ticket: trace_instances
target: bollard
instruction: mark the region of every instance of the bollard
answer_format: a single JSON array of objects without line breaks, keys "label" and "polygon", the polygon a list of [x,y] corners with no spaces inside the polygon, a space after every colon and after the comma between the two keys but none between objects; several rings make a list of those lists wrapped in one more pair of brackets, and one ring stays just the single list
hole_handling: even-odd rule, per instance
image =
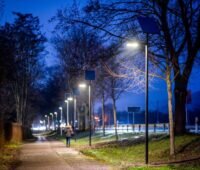
[{"label": "bollard", "polygon": [[135,125],[133,123],[132,127],[134,133],[135,130]]},{"label": "bollard", "polygon": [[154,133],[156,133],[156,124],[154,124]]},{"label": "bollard", "polygon": [[164,132],[165,132],[166,126],[164,122],[163,127]]},{"label": "bollard", "polygon": [[195,117],[195,133],[198,133],[198,117]]}]

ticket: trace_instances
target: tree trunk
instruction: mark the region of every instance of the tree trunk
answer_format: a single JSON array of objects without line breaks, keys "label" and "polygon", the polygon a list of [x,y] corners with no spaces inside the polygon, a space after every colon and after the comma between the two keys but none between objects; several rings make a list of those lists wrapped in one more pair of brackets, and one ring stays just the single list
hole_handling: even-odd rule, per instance
[{"label": "tree trunk", "polygon": [[102,122],[103,132],[103,136],[105,136],[105,104],[104,93],[102,96]]},{"label": "tree trunk", "polygon": [[168,66],[166,74],[167,86],[168,102],[168,110],[169,114],[168,112],[169,118],[169,126],[170,142],[170,155],[174,155],[175,153],[175,146],[174,131],[174,122],[173,115],[172,102],[173,104],[172,99],[172,92],[171,81],[170,77],[171,73],[169,68]]},{"label": "tree trunk", "polygon": [[176,81],[175,84],[175,92],[174,90],[175,96],[174,94],[175,98],[175,133],[178,134],[184,134],[186,129],[185,130],[186,116],[186,110],[185,112],[186,104],[187,88],[187,83],[183,82],[180,83],[180,81]]},{"label": "tree trunk", "polygon": [[3,147],[4,143],[4,120],[3,115],[4,114],[0,113],[0,148]]},{"label": "tree trunk", "polygon": [[115,132],[116,140],[118,140],[118,136],[117,127],[117,123],[116,110],[116,103],[114,97],[113,99],[113,110],[114,124]]}]

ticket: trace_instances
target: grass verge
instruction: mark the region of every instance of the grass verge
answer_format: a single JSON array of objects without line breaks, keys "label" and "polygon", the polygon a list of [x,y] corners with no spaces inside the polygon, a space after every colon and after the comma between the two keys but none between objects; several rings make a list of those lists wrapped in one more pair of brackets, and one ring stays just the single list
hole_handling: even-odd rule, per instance
[{"label": "grass verge", "polygon": [[0,170],[6,170],[13,169],[14,166],[17,166],[15,165],[19,163],[18,162],[17,155],[18,155],[21,144],[17,143],[9,143],[5,145],[4,144],[3,148],[0,149]]},{"label": "grass verge", "polygon": [[[161,134],[157,135],[153,135],[150,137],[149,148],[149,159],[151,166],[144,166],[144,139],[141,134],[132,134],[134,133],[120,135],[120,139],[117,143],[115,140],[115,136],[109,135],[103,136],[100,134],[93,135],[92,140],[92,145],[91,149],[88,145],[88,134],[86,131],[85,133],[81,133],[76,136],[77,140],[72,139],[71,146],[79,150],[84,154],[88,156],[92,157],[98,160],[105,162],[121,169],[136,170],[196,170],[200,170],[200,160],[198,159],[193,161],[185,162],[185,160],[195,158],[200,158],[200,135],[187,134],[180,136],[176,136],[175,140],[176,150],[176,155],[173,157],[169,156],[169,137],[165,135]],[[62,140],[65,144],[65,139],[63,137],[58,139]],[[182,160],[182,163],[169,163],[172,162],[178,162]]]}]

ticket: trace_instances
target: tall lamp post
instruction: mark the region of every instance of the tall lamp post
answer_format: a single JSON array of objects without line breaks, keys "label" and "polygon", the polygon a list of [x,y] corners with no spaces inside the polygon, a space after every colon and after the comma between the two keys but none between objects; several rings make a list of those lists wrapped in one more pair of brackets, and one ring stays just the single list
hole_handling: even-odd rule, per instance
[{"label": "tall lamp post", "polygon": [[89,126],[90,130],[89,141],[89,146],[91,146],[92,145],[91,140],[92,142],[91,138],[92,134],[92,121],[91,108],[91,82],[90,82],[88,87],[89,99]]},{"label": "tall lamp post", "polygon": [[[148,47],[146,43],[145,46],[145,164],[148,164]],[[131,42],[133,43],[127,43],[127,47],[138,48],[140,44],[136,42]]]},{"label": "tall lamp post", "polygon": [[67,107],[66,108],[66,125],[70,124],[69,123],[69,103],[68,102],[70,101],[66,100],[65,101]]},{"label": "tall lamp post", "polygon": [[[88,87],[88,91],[89,95],[88,93],[89,99],[88,97],[89,101],[88,100],[89,104],[88,103],[89,107],[89,146],[93,145],[92,144],[92,137],[91,139],[92,135],[92,124],[93,120],[92,122],[91,106],[91,81],[94,80],[95,80],[95,71],[93,70],[86,70],[85,73],[85,80],[88,80],[89,82]],[[86,87],[86,84],[80,84],[79,87]]]},{"label": "tall lamp post", "polygon": [[66,101],[65,99],[65,103],[67,104],[67,121],[66,122],[68,126],[69,123],[69,101],[72,101],[74,99],[72,97],[68,97]]},{"label": "tall lamp post", "polygon": [[50,123],[49,116],[47,115],[45,115],[45,118],[47,118],[47,122],[48,126],[47,125],[48,129],[47,127],[48,131],[50,128]]},{"label": "tall lamp post", "polygon": [[[160,32],[160,31],[157,24],[153,18],[145,17],[139,17],[138,20],[141,28],[144,34],[145,32],[146,36],[145,51],[145,164],[148,164],[149,161],[148,156],[148,46],[149,34],[159,34]],[[127,44],[127,46],[136,48],[140,45],[137,43],[129,43],[131,44]]]},{"label": "tall lamp post", "polygon": [[53,113],[50,113],[50,114],[52,117],[52,125],[54,128],[54,118]]},{"label": "tall lamp post", "polygon": [[57,129],[57,121],[58,123],[57,119],[58,117],[57,112],[54,112],[54,114],[56,117],[54,128]]},{"label": "tall lamp post", "polygon": [[[91,119],[92,121],[91,114],[91,86],[89,83],[88,88],[88,94],[89,98],[88,98],[89,112],[89,146],[93,145],[92,144],[91,142],[92,130],[92,124]],[[84,83],[80,84],[79,83],[79,87],[81,88],[85,88],[88,86]]]},{"label": "tall lamp post", "polygon": [[61,117],[60,122],[60,134],[62,137],[62,120],[63,114],[62,116],[63,112],[62,114],[63,110],[62,107],[59,107],[60,113],[60,119]]},{"label": "tall lamp post", "polygon": [[77,103],[76,98],[76,96],[74,94],[74,120],[73,124],[74,126],[74,130],[76,127],[77,117],[76,113],[77,114],[76,108],[77,110],[76,105],[76,101]]}]

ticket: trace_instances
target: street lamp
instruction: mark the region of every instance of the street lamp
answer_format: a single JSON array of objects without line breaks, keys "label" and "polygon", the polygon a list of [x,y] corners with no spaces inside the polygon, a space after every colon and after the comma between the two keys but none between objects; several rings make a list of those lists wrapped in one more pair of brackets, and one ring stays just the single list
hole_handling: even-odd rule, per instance
[{"label": "street lamp", "polygon": [[66,123],[68,126],[69,122],[69,101],[72,101],[74,99],[72,97],[68,97],[66,101],[65,99],[65,103],[67,104],[67,119]]},{"label": "street lamp", "polygon": [[[145,46],[145,163],[148,164],[148,44],[147,46],[148,40],[147,38],[147,42],[144,46]],[[137,48],[141,45],[137,42],[131,42],[126,44],[127,47]]]},{"label": "street lamp", "polygon": [[76,96],[74,94],[74,123],[73,121],[74,125],[74,130],[76,127],[76,118],[77,120],[76,109],[77,109],[76,106]]},{"label": "street lamp", "polygon": [[77,119],[79,119],[78,115],[76,114],[78,114],[77,111],[77,97],[80,93],[78,88],[77,87],[73,88],[73,92],[74,104],[74,117],[73,121],[74,129],[74,138],[76,142],[76,129],[78,128]]},{"label": "street lamp", "polygon": [[52,124],[54,128],[54,118],[53,113],[50,113],[50,114],[52,117]]},{"label": "street lamp", "polygon": [[45,118],[47,118],[48,126],[48,131],[50,128],[50,123],[49,116],[47,115],[45,115]]},{"label": "street lamp", "polygon": [[54,129],[56,127],[57,123],[57,112],[54,112],[55,117],[56,115],[56,120],[54,125]]},{"label": "street lamp", "polygon": [[63,115],[62,111],[62,107],[59,107],[60,112],[60,116],[61,120],[60,121],[60,134],[62,137],[62,115],[63,117],[62,113]]},{"label": "street lamp", "polygon": [[126,44],[127,47],[136,48],[137,48],[141,45],[137,42],[130,42]]},{"label": "street lamp", "polygon": [[[149,34],[160,34],[160,31],[157,23],[153,18],[145,17],[138,17],[138,21],[141,28],[144,34],[145,32],[146,36],[145,51],[145,164],[148,164],[148,46]],[[139,47],[139,43],[135,42],[133,43],[128,43],[127,45],[128,47],[132,47],[136,48]]]},{"label": "street lamp", "polygon": [[65,101],[66,105],[67,103],[66,107],[67,106],[66,110],[67,112],[66,111],[67,115],[66,125],[70,124],[69,123],[69,103],[68,102],[70,101],[66,100]]},{"label": "street lamp", "polygon": [[67,99],[68,101],[72,101],[74,99],[72,97],[68,97]]},{"label": "street lamp", "polygon": [[80,86],[78,87],[82,88],[86,88],[88,86],[84,83],[82,83],[78,85]]},{"label": "street lamp", "polygon": [[[89,146],[93,145],[91,143],[92,129],[92,125],[91,127],[92,122],[91,107],[91,83],[89,83],[88,87],[88,91],[89,95],[88,93],[89,97],[89,131],[90,129],[89,134]],[[81,88],[85,88],[88,86],[84,83],[80,84],[79,83],[79,87]]]}]

